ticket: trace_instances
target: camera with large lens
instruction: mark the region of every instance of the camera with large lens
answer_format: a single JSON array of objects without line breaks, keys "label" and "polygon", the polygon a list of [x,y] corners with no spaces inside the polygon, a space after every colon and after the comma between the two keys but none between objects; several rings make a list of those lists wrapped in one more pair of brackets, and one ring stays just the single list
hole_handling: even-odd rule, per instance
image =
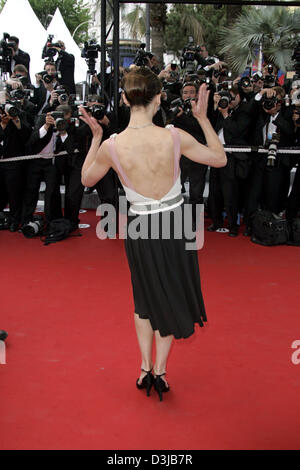
[{"label": "camera with large lens", "polygon": [[102,120],[104,117],[106,113],[106,109],[104,105],[100,104],[94,104],[90,109],[91,112],[93,117],[97,120]]},{"label": "camera with large lens", "polygon": [[187,100],[182,100],[182,98],[177,98],[171,102],[171,106],[169,112],[171,117],[175,118],[180,111],[181,110],[188,116],[192,116],[192,109],[191,102],[194,99],[190,98],[185,99]]},{"label": "camera with large lens", "polygon": [[251,87],[252,83],[250,78],[246,76],[247,77],[242,77],[240,81],[240,86],[244,88],[248,88]]},{"label": "camera with large lens", "polygon": [[272,135],[272,139],[268,141],[268,147],[267,166],[270,167],[274,167],[276,164],[277,155],[278,145],[280,138],[279,134],[273,133]]},{"label": "camera with large lens", "polygon": [[55,121],[55,126],[54,130],[56,130],[59,132],[63,132],[67,127],[67,122],[64,118],[64,113],[60,111],[53,111],[55,112],[51,112],[51,115]]},{"label": "camera with large lens", "polygon": [[42,216],[35,216],[33,221],[30,222],[22,226],[21,230],[24,236],[29,239],[39,236],[43,234],[44,225],[44,221]]},{"label": "camera with large lens", "polygon": [[54,74],[49,74],[45,71],[41,71],[43,72],[40,72],[36,75],[41,75],[43,80],[46,84],[49,84],[53,82],[54,80],[61,79],[61,74],[62,73],[58,72]]},{"label": "camera with large lens", "polygon": [[278,102],[278,98],[276,96],[268,97],[266,93],[264,93],[261,102],[262,106],[264,109],[269,111],[270,110],[275,107]]},{"label": "camera with large lens", "polygon": [[20,111],[19,104],[17,101],[9,100],[7,100],[5,104],[0,104],[0,112],[3,114],[5,114],[13,118],[17,117],[20,115]]},{"label": "camera with large lens", "polygon": [[231,103],[232,99],[232,98],[231,94],[227,91],[224,90],[224,91],[219,92],[220,98],[219,102],[218,103],[218,107],[222,109],[224,109],[228,108],[230,103]]},{"label": "camera with large lens", "polygon": [[227,91],[231,89],[232,89],[232,81],[224,81],[222,82],[217,84],[216,87],[216,91],[218,92],[223,91]]},{"label": "camera with large lens", "polygon": [[274,69],[272,65],[270,63],[267,67],[267,69],[268,73],[265,75],[264,80],[264,88],[271,88],[275,86],[276,84],[276,78],[274,74]]},{"label": "camera with large lens", "polygon": [[62,103],[67,103],[69,99],[69,95],[67,94],[65,89],[61,88],[57,88],[57,89],[53,91],[59,96]]},{"label": "camera with large lens", "polygon": [[15,89],[17,90],[12,90],[10,93],[10,97],[14,100],[21,100],[27,98],[33,97],[34,95],[34,94],[33,90],[29,89]]}]

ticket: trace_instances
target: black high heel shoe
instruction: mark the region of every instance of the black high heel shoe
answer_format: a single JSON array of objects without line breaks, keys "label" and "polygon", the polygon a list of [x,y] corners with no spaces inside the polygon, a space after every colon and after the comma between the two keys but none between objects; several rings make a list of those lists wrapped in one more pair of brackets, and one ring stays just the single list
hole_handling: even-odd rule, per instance
[{"label": "black high heel shoe", "polygon": [[161,376],[166,375],[166,371],[165,373],[159,374],[155,374],[154,381],[154,387],[158,394],[161,402],[163,399],[163,392],[168,392],[170,389],[170,387],[166,385],[165,381],[161,379]]},{"label": "black high heel shoe", "polygon": [[153,384],[154,378],[152,373],[151,373],[153,368],[150,369],[152,370],[147,371],[142,368],[141,369],[142,371],[147,373],[147,374],[142,380],[141,384],[138,383],[139,379],[139,378],[137,379],[136,384],[136,385],[138,389],[142,389],[146,388],[147,397],[148,396],[150,396],[150,391]]}]

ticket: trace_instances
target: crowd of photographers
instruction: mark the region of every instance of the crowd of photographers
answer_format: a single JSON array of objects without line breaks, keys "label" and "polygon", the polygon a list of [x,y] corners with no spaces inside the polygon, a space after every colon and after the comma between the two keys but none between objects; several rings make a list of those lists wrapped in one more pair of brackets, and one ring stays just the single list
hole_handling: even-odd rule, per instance
[{"label": "crowd of photographers", "polygon": [[[266,146],[268,153],[228,151],[226,168],[210,168],[207,210],[213,222],[207,230],[214,231],[224,227],[224,210],[227,215],[229,236],[237,236],[239,228],[238,217],[243,214],[246,229],[244,235],[250,235],[253,216],[259,207],[279,214],[285,212],[287,220],[296,218],[299,208],[299,166],[289,195],[291,169],[296,166],[299,156],[276,152],[280,148],[299,146],[300,132],[300,82],[296,76],[280,87],[277,81],[277,69],[271,65],[265,65],[262,72],[233,80],[227,64],[209,55],[205,46],[196,48],[189,45],[184,50],[180,64],[172,63],[160,71],[156,56],[140,48],[134,62],[136,66],[148,66],[161,78],[163,85],[161,106],[154,118],[154,123],[161,126],[172,124],[186,131],[205,145],[205,139],[201,128],[191,112],[191,100],[197,100],[198,87],[204,82],[211,89],[208,116],[222,143],[227,146]],[[30,58],[28,54],[20,50],[18,38],[7,36],[1,43],[0,49],[2,78],[6,74],[5,101],[0,107],[0,213],[9,203],[10,211],[9,219],[2,215],[1,227],[13,231],[22,230],[26,235],[26,229],[34,220],[41,182],[46,182],[44,215],[46,226],[53,220],[64,217],[71,222],[71,230],[75,230],[79,223],[79,212],[84,191],[81,181],[81,168],[89,148],[92,137],[89,127],[79,119],[78,104],[75,98],[74,57],[66,51],[62,40],[54,44],[51,37],[43,52],[45,63],[44,70],[35,74],[35,83],[31,83],[29,74]],[[120,69],[120,101],[117,108],[117,115],[110,110],[109,89],[111,85],[111,72],[108,67],[105,74],[105,93],[101,93],[101,76],[93,72],[89,99],[84,105],[104,129],[104,140],[116,132],[122,131],[128,125],[130,109],[121,101],[122,77],[129,69]],[[208,167],[181,157],[181,175],[183,192],[187,178],[189,182],[189,200],[193,208],[202,203]],[[112,168],[96,187],[101,201],[117,206],[119,183]],[[68,154],[62,156],[22,160],[19,156],[55,154],[63,151]],[[64,214],[62,208],[60,186],[63,180],[65,187]],[[87,63],[92,72],[96,56],[87,54]],[[92,43],[90,47],[94,55],[96,51]]]}]

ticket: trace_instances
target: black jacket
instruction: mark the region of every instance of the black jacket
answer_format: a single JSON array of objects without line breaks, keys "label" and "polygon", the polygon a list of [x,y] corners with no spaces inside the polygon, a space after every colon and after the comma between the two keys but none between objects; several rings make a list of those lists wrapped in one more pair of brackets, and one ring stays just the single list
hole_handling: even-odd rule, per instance
[{"label": "black jacket", "polygon": [[21,129],[18,129],[11,120],[3,131],[0,125],[0,141],[1,145],[0,152],[1,158],[11,158],[19,156],[23,156],[27,154],[27,150],[26,145],[31,135],[32,130],[31,128],[23,116],[20,116],[21,122]]},{"label": "black jacket", "polygon": [[[12,58],[15,62],[15,65],[19,65],[20,64],[25,66],[29,73],[30,63],[30,58],[29,54],[19,49],[18,52],[19,53]],[[28,78],[30,81],[30,76],[28,73]]]},{"label": "black jacket", "polygon": [[71,54],[64,51],[60,51],[58,59],[56,61],[56,65],[57,71],[60,71],[61,75],[60,83],[67,87],[67,91],[71,94],[76,94],[75,83],[74,79],[75,67],[75,57]]}]

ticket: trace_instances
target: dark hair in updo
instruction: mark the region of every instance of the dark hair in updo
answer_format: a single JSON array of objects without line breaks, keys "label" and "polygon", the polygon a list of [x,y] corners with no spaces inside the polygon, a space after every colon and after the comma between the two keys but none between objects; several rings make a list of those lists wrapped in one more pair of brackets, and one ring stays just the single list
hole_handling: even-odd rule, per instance
[{"label": "dark hair in updo", "polygon": [[145,67],[134,67],[131,71],[124,76],[123,87],[126,98],[131,106],[143,106],[145,107],[150,104],[154,97],[161,92],[162,86],[160,79],[149,68]]}]

